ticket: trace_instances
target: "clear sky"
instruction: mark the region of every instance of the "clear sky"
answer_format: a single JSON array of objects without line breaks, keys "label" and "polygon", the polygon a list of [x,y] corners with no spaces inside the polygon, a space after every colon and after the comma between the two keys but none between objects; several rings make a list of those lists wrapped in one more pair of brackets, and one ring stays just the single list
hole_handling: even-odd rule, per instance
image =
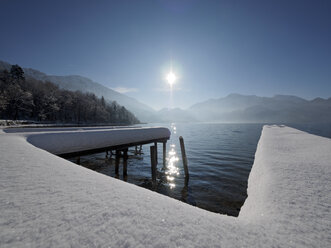
[{"label": "clear sky", "polygon": [[252,94],[263,96],[271,96],[277,94],[291,94],[310,99],[317,97],[331,98],[331,1],[325,0],[300,1],[288,0],[260,1],[158,0],[78,1],[62,0],[50,1],[0,0],[0,60],[40,70],[48,74],[65,75],[75,74],[86,76],[111,88],[115,88],[157,109],[169,106],[169,88],[164,79],[171,66],[178,77],[173,94],[174,107],[187,107],[194,103],[212,98],[222,97],[231,93]]}]

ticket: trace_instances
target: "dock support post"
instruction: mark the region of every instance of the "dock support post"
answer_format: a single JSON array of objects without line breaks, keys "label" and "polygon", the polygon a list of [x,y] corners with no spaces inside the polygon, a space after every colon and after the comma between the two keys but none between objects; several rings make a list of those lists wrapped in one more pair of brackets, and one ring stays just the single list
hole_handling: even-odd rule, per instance
[{"label": "dock support post", "polygon": [[121,151],[117,150],[116,150],[115,165],[115,174],[118,175],[119,173],[119,169],[120,155]]},{"label": "dock support post", "polygon": [[181,150],[183,164],[184,168],[185,176],[185,184],[188,184],[189,178],[189,173],[187,160],[185,148],[184,143],[183,137],[181,135],[179,138]]},{"label": "dock support post", "polygon": [[78,156],[76,160],[76,164],[80,165],[80,156]]},{"label": "dock support post", "polygon": [[136,144],[135,149],[135,155],[139,154],[138,153],[138,149]]},{"label": "dock support post", "polygon": [[163,144],[163,169],[166,169],[166,141],[164,141]]},{"label": "dock support post", "polygon": [[128,149],[125,149],[123,152],[123,175],[124,177],[127,176],[127,167],[128,153]]},{"label": "dock support post", "polygon": [[150,150],[151,162],[151,166],[152,180],[154,186],[156,182],[156,165],[157,167],[156,162],[156,150],[155,146],[150,146]]},{"label": "dock support post", "polygon": [[112,151],[113,150],[106,150],[106,158],[111,159],[113,154]]},{"label": "dock support post", "polygon": [[158,153],[157,142],[154,142],[155,149],[155,153],[156,165],[158,164]]}]

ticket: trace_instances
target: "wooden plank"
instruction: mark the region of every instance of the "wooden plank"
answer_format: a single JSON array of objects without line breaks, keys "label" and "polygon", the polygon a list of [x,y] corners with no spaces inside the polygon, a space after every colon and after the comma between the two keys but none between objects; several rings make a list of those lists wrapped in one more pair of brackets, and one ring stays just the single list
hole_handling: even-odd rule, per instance
[{"label": "wooden plank", "polygon": [[71,158],[73,157],[87,155],[101,152],[105,152],[107,150],[121,150],[138,145],[143,145],[158,142],[162,142],[167,140],[170,138],[165,138],[163,139],[156,139],[144,141],[140,142],[123,144],[119,145],[111,146],[86,150],[75,152],[66,153],[60,154],[55,154],[57,155],[64,158]]}]

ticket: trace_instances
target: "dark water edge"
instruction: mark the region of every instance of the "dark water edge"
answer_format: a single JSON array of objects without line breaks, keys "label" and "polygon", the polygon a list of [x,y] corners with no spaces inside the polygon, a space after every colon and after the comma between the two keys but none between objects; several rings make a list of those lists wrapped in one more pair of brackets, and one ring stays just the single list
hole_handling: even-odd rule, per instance
[{"label": "dark water edge", "polygon": [[[115,157],[106,157],[106,153],[99,153],[80,157],[80,165],[93,170],[157,192],[209,211],[233,216],[237,216],[247,196],[247,187],[248,177],[253,163],[257,145],[264,124],[232,124],[210,123],[174,123],[172,124],[148,124],[142,126],[167,126],[172,132],[171,138],[167,144],[167,170],[162,170],[162,146],[158,145],[159,161],[156,186],[152,187],[149,149],[149,145],[143,146],[143,153],[139,155],[134,153],[134,148],[129,149],[128,170],[128,177],[122,178],[122,162],[120,166],[120,173],[118,178],[115,174]],[[298,129],[311,133],[331,138],[331,124],[285,124]],[[184,137],[189,166],[190,176],[188,187],[185,186],[184,174],[178,139],[180,135]],[[76,162],[76,158],[70,158],[71,162]]]},{"label": "dark water edge", "polygon": [[298,123],[290,123],[285,125],[295,128],[299,130],[304,131],[308,133],[324,137],[331,138],[331,123],[304,123],[306,124]]}]

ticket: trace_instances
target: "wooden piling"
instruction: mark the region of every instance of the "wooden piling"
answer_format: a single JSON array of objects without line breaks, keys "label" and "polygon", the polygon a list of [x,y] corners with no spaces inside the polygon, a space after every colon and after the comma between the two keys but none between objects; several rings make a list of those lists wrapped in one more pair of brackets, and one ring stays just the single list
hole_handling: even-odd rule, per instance
[{"label": "wooden piling", "polygon": [[80,157],[79,155],[76,159],[76,164],[80,165]]},{"label": "wooden piling", "polygon": [[119,173],[119,167],[120,157],[121,151],[117,150],[116,149],[116,153],[115,157],[116,155],[115,160],[115,174],[118,175]]},{"label": "wooden piling", "polygon": [[127,167],[128,153],[128,149],[125,149],[123,152],[123,175],[124,177],[127,176]]},{"label": "wooden piling", "polygon": [[158,153],[157,142],[154,142],[155,149],[155,153],[156,165],[158,164]]},{"label": "wooden piling", "polygon": [[184,141],[182,136],[179,137],[179,138],[181,150],[183,164],[185,175],[185,180],[186,184],[188,183],[189,179],[189,173],[187,160],[185,148]]},{"label": "wooden piling", "polygon": [[163,144],[163,167],[165,170],[166,166],[166,141],[164,141]]},{"label": "wooden piling", "polygon": [[151,171],[153,184],[157,183],[156,182],[156,170],[157,166],[156,161],[156,157],[155,146],[150,146],[150,150],[151,162]]}]

